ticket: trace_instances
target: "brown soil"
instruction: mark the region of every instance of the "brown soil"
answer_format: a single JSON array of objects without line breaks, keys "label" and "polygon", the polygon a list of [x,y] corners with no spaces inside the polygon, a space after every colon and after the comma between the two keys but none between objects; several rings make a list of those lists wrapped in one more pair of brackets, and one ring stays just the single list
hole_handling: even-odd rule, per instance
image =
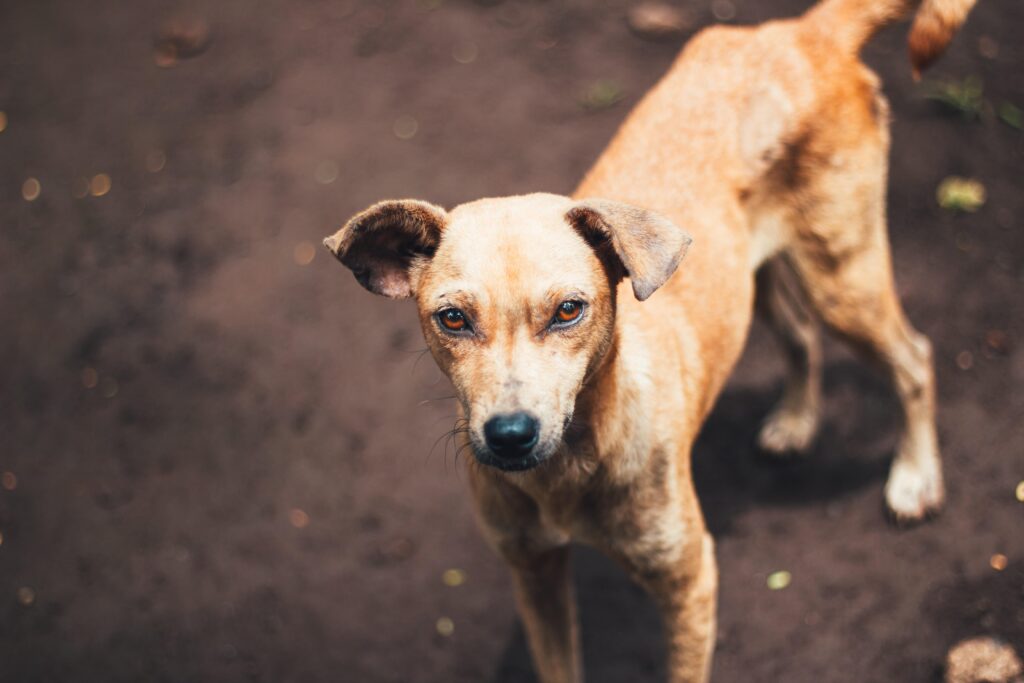
[{"label": "brown soil", "polygon": [[[679,42],[646,42],[627,27],[625,0],[504,1],[225,0],[170,7],[154,2],[10,1],[0,8],[0,108],[8,116],[0,151],[0,469],[10,473],[0,494],[0,681],[175,681],[532,681],[504,567],[478,539],[455,454],[436,441],[455,416],[449,389],[423,350],[411,307],[371,297],[319,250],[319,239],[357,209],[383,197],[414,196],[449,205],[477,197],[537,190],[568,192],[629,109],[671,62]],[[812,455],[787,465],[769,465],[753,448],[755,429],[779,391],[780,352],[761,327],[695,450],[697,485],[718,545],[722,589],[715,681],[933,681],[950,644],[983,633],[1024,646],[1024,507],[1013,494],[1024,473],[1024,192],[1024,135],[984,107],[974,122],[943,109],[910,80],[901,27],[886,30],[865,55],[884,77],[895,115],[890,210],[897,279],[909,316],[935,343],[949,503],[940,519],[905,532],[886,524],[880,494],[896,436],[898,406],[884,382],[836,345],[828,347],[827,422]],[[577,565],[588,681],[631,681],[663,677],[661,634],[652,605],[611,563],[582,548]],[[1024,6],[1017,0],[984,0],[929,80],[981,78],[987,102],[1024,104]],[[955,215],[937,207],[934,188],[949,174],[979,178],[989,200],[976,214]],[[155,50],[162,27],[183,15],[209,27],[209,46],[191,59]],[[796,13],[806,2],[738,0],[734,23]],[[104,172],[112,179],[109,193],[79,198],[86,180]],[[792,572],[790,587],[770,592],[765,577],[778,569]],[[440,575],[453,566],[466,572],[465,584],[448,588]],[[701,26],[714,21],[709,3],[687,5]],[[41,182],[39,198],[26,202],[20,189],[29,176]],[[989,567],[995,552],[1008,557],[1003,572]],[[435,628],[441,616],[455,624],[447,637]]]}]

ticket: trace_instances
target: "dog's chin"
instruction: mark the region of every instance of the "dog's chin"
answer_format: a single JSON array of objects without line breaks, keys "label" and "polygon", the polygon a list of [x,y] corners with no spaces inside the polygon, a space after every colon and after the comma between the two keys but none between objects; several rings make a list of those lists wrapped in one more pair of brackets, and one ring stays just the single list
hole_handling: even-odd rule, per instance
[{"label": "dog's chin", "polygon": [[485,446],[479,446],[474,443],[472,448],[475,459],[482,465],[494,468],[504,472],[513,473],[526,472],[534,469],[549,460],[555,449],[543,447],[539,444],[528,454],[522,458],[512,460],[498,457]]}]

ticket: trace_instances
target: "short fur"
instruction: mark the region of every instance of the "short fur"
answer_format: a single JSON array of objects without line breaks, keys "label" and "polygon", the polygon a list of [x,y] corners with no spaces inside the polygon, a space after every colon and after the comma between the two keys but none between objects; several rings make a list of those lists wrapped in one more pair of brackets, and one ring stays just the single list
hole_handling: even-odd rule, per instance
[{"label": "short fur", "polygon": [[[800,18],[747,28],[711,28],[692,39],[665,77],[641,100],[571,198],[543,194],[481,200],[450,210],[411,200],[380,203],[352,219],[326,244],[369,290],[392,297],[415,296],[427,346],[456,389],[474,455],[470,483],[484,535],[512,569],[518,602],[539,677],[546,683],[581,681],[579,642],[568,564],[570,540],[592,544],[619,561],[654,597],[665,618],[672,682],[706,681],[714,645],[717,577],[712,541],[705,528],[691,479],[690,453],[695,437],[742,351],[756,298],[786,347],[791,371],[781,402],[766,420],[759,438],[763,449],[780,454],[808,448],[819,422],[821,357],[818,320],[873,359],[892,379],[905,412],[905,427],[885,490],[885,503],[898,521],[919,521],[941,506],[944,494],[934,421],[935,394],[930,343],[909,325],[895,294],[884,209],[890,117],[876,77],[856,56],[872,31],[918,4],[910,0],[826,0]],[[924,66],[943,49],[974,0],[925,0],[910,36],[913,65]],[[491,415],[528,410],[541,422],[537,445],[513,468],[489,451],[482,426]],[[553,328],[552,312],[570,299],[585,306],[578,324]],[[458,333],[442,328],[440,313],[455,308],[472,323]]]}]

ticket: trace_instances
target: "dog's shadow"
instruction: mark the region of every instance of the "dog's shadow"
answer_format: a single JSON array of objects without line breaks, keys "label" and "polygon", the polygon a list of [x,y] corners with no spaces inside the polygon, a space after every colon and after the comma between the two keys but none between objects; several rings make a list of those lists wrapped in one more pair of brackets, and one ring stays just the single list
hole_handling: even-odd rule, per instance
[{"label": "dog's shadow", "polygon": [[[900,408],[886,385],[854,361],[831,364],[825,373],[827,402],[831,408],[812,452],[782,460],[758,452],[755,445],[759,425],[778,397],[778,392],[735,388],[727,389],[703,429],[694,450],[693,476],[709,529],[718,539],[733,532],[734,521],[754,506],[809,506],[832,502],[868,486],[880,486],[887,473]],[[574,548],[575,577],[586,675],[590,683],[636,680],[666,680],[665,650],[659,615],[649,598],[611,561],[587,547]],[[537,681],[521,626],[516,627],[493,678],[493,683],[533,683]]]}]

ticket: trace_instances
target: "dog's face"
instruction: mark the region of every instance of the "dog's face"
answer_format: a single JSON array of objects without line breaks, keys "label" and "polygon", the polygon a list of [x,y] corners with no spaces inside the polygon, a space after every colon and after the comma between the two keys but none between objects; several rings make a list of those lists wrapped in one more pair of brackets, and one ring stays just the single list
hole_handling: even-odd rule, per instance
[{"label": "dog's face", "polygon": [[325,243],[368,290],[393,298],[416,297],[423,333],[435,360],[451,380],[466,416],[468,433],[475,457],[482,463],[507,471],[529,470],[555,454],[572,419],[578,393],[605,356],[614,338],[616,285],[623,276],[630,276],[637,299],[645,299],[671,275],[690,241],[682,231],[664,218],[630,206],[599,200],[579,202],[558,195],[537,195],[481,200],[446,211],[430,204],[410,200],[379,203],[355,217]]}]

